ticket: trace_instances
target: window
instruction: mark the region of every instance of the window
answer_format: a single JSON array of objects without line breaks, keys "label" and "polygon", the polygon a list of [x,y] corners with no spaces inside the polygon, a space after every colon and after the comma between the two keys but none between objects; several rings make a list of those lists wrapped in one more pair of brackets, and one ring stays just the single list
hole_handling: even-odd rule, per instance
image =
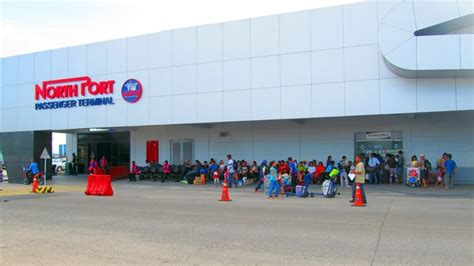
[{"label": "window", "polygon": [[194,140],[172,140],[170,145],[171,149],[171,163],[174,164],[182,164],[185,160],[194,161]]}]

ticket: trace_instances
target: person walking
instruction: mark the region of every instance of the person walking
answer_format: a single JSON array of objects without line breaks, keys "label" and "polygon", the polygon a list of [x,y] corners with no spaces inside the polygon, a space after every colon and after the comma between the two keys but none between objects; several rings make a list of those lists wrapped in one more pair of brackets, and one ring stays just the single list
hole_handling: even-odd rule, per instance
[{"label": "person walking", "polygon": [[265,176],[266,176],[268,171],[267,168],[267,161],[265,160],[264,159],[261,163],[261,164],[258,171],[259,171],[258,176],[259,176],[257,184],[255,190],[255,192],[259,192],[259,191],[264,184],[265,180]]},{"label": "person walking", "polygon": [[355,169],[356,170],[350,171],[356,175],[355,179],[356,185],[353,186],[352,193],[352,200],[349,202],[353,203],[355,198],[355,194],[357,185],[358,182],[360,188],[363,200],[364,205],[367,204],[367,200],[364,187],[365,179],[365,167],[360,156],[358,154],[355,158]]},{"label": "person walking", "polygon": [[452,154],[447,154],[447,160],[444,162],[444,166],[446,171],[444,183],[445,183],[446,189],[454,189],[454,177],[457,167],[456,163],[452,158]]},{"label": "person walking", "polygon": [[268,196],[269,200],[271,198],[276,198],[280,189],[277,180],[278,173],[277,168],[277,162],[275,161],[273,161],[269,164],[271,164],[270,173],[270,182]]}]

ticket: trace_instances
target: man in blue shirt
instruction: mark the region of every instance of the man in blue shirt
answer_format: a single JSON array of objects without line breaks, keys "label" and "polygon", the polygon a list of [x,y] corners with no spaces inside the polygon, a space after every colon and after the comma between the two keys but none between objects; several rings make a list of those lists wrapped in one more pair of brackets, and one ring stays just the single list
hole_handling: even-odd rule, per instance
[{"label": "man in blue shirt", "polygon": [[444,163],[444,165],[446,172],[444,179],[446,180],[444,180],[446,187],[444,188],[449,189],[453,189],[454,187],[454,177],[457,167],[456,163],[453,159],[452,161],[452,154],[448,154],[447,156],[448,158]]},{"label": "man in blue shirt", "polygon": [[289,172],[291,180],[292,192],[295,193],[295,190],[298,183],[298,179],[297,174],[298,173],[297,166],[295,162],[292,158],[293,157],[288,157],[288,164]]},{"label": "man in blue shirt", "polygon": [[26,176],[24,183],[28,185],[29,184],[32,182],[34,176],[39,173],[39,168],[37,163],[32,159],[27,169],[26,167],[23,171],[27,173]]},{"label": "man in blue shirt", "polygon": [[377,173],[377,169],[380,164],[380,162],[375,153],[370,153],[369,155],[368,166],[369,182],[372,184],[379,184],[378,176]]}]

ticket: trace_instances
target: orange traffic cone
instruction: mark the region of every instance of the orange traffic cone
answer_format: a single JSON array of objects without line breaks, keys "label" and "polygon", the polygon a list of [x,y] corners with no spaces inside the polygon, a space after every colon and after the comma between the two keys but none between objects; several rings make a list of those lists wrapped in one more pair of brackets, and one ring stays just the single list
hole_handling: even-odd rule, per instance
[{"label": "orange traffic cone", "polygon": [[363,207],[364,205],[361,191],[360,187],[360,183],[356,183],[356,190],[355,194],[354,203],[352,206]]},{"label": "orange traffic cone", "polygon": [[230,196],[229,198],[229,193],[228,189],[227,180],[225,180],[223,184],[222,189],[221,199],[218,201],[231,201]]},{"label": "orange traffic cone", "polygon": [[33,178],[32,187],[32,191],[30,192],[35,193],[36,193],[38,188],[38,182],[36,174]]}]

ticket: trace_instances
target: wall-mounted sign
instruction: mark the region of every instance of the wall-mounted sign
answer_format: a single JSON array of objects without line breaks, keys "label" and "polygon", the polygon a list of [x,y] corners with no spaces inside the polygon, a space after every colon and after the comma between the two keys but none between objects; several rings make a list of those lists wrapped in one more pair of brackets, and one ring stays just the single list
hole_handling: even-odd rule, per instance
[{"label": "wall-mounted sign", "polygon": [[[67,108],[84,107],[92,106],[111,105],[115,104],[113,97],[115,80],[95,81],[88,76],[61,79],[46,81],[42,82],[41,86],[37,84],[35,86],[35,110],[41,110]],[[140,82],[135,79],[129,79],[123,84],[121,92],[124,100],[130,103],[134,103],[138,101],[142,94],[143,88]]]},{"label": "wall-mounted sign", "polygon": [[121,93],[124,100],[129,103],[135,103],[140,99],[142,94],[143,88],[141,84],[138,80],[134,79],[127,79],[122,86]]},{"label": "wall-mounted sign", "polygon": [[367,132],[366,135],[366,139],[368,140],[373,139],[371,140],[378,139],[390,139],[391,137],[391,132]]},{"label": "wall-mounted sign", "polygon": [[115,82],[114,80],[101,81],[93,81],[89,76],[81,76],[83,77],[78,77],[45,81],[41,85],[35,84],[35,101],[45,101],[43,102],[35,103],[35,109],[38,110],[68,108],[93,106],[114,104],[113,97],[105,97],[113,95],[113,86]]}]

